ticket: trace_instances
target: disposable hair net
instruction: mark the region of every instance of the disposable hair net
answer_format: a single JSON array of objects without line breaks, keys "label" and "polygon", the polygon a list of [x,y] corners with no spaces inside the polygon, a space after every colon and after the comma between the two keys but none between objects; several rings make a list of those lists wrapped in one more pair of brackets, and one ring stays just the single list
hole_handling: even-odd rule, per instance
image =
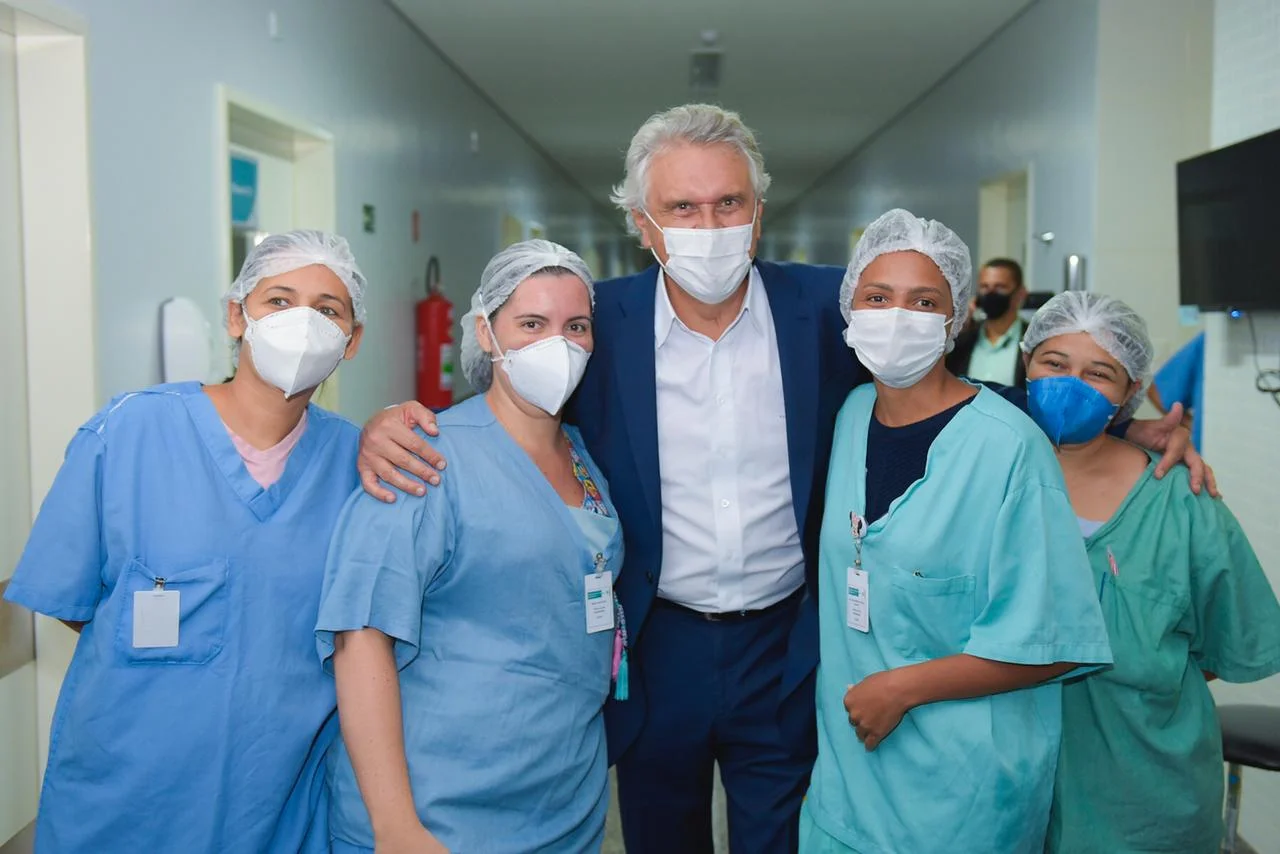
[{"label": "disposable hair net", "polygon": [[558,244],[546,240],[534,239],[514,244],[493,257],[483,270],[479,287],[472,296],[470,310],[462,317],[461,368],[468,382],[476,392],[485,392],[492,383],[492,357],[481,348],[476,331],[476,319],[483,316],[491,320],[496,312],[505,304],[520,284],[538,273],[548,271],[567,271],[583,280],[594,308],[594,283],[587,265],[577,254]]},{"label": "disposable hair net", "polygon": [[327,267],[342,281],[352,300],[356,324],[364,324],[366,315],[364,300],[366,280],[357,266],[348,243],[343,237],[315,230],[297,230],[267,236],[249,253],[239,274],[223,297],[223,318],[226,323],[228,305],[234,302],[242,305],[246,297],[253,292],[261,280],[317,264]]},{"label": "disposable hair net", "polygon": [[1047,340],[1062,335],[1083,332],[1089,334],[1098,345],[1121,364],[1131,380],[1141,383],[1141,388],[1117,415],[1117,420],[1126,420],[1140,406],[1142,399],[1141,389],[1147,388],[1150,384],[1154,353],[1145,320],[1124,302],[1106,295],[1077,291],[1067,291],[1054,296],[1037,311],[1030,323],[1021,344],[1023,352],[1030,355]]},{"label": "disposable hair net", "polygon": [[865,269],[879,256],[902,251],[914,251],[924,255],[935,263],[950,286],[955,314],[949,332],[949,347],[965,324],[974,292],[971,257],[968,247],[951,229],[939,222],[918,217],[905,209],[893,209],[883,214],[867,227],[857,245],[841,285],[840,307],[846,322],[850,319],[853,295],[859,278]]}]

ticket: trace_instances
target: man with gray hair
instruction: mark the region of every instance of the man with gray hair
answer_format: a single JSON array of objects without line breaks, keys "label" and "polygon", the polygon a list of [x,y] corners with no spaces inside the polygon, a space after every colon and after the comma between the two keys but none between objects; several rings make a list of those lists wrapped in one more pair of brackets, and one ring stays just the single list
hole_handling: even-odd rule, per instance
[{"label": "man with gray hair", "polygon": [[[626,558],[615,585],[629,632],[630,698],[607,702],[606,727],[611,761],[617,765],[624,837],[629,854],[706,854],[712,851],[712,779],[718,762],[727,797],[730,848],[736,854],[774,854],[798,850],[798,815],[816,753],[815,672],[818,663],[817,546],[835,417],[851,388],[871,377],[845,344],[839,293],[845,268],[771,263],[754,258],[769,179],[755,137],[734,112],[692,103],[651,116],[634,136],[614,200],[657,264],[638,274],[598,284],[594,323],[595,351],[565,418],[579,427],[589,451],[604,473],[625,534]],[[367,491],[391,501],[379,478],[408,492],[421,489],[396,468],[437,483],[439,457],[405,425],[417,422],[433,433],[431,413],[411,404],[375,417],[362,439],[361,474]],[[1169,432],[1156,425],[1142,432],[1152,445],[1168,442]]]},{"label": "man with gray hair", "polygon": [[624,835],[629,852],[710,852],[713,767],[718,762],[727,797],[730,848],[736,853],[795,851],[798,844],[797,816],[816,751],[812,677],[817,658],[816,609],[806,621],[806,525],[821,518],[821,475],[826,471],[835,413],[853,384],[870,379],[845,346],[838,299],[843,268],[753,263],[769,179],[754,135],[734,112],[695,103],[654,115],[637,132],[626,155],[626,174],[612,197],[658,265],[600,288],[596,340],[610,339],[609,353],[587,371],[574,414],[612,486],[626,538],[627,561],[616,585],[632,635],[631,699],[607,706],[607,732],[617,768]]}]

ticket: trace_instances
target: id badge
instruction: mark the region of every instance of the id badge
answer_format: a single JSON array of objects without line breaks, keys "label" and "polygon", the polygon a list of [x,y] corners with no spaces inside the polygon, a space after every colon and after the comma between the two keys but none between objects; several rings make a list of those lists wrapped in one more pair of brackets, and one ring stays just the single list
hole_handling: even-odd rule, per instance
[{"label": "id badge", "polygon": [[584,576],[584,597],[586,608],[586,630],[590,634],[614,629],[614,603],[611,571],[604,571],[597,573],[591,573]]},{"label": "id badge", "polygon": [[866,571],[851,567],[847,571],[847,600],[846,617],[848,627],[864,633],[869,632],[869,592],[868,577]]},{"label": "id badge", "polygon": [[134,592],[132,642],[133,648],[169,648],[179,646],[180,592],[176,590],[154,589]]}]

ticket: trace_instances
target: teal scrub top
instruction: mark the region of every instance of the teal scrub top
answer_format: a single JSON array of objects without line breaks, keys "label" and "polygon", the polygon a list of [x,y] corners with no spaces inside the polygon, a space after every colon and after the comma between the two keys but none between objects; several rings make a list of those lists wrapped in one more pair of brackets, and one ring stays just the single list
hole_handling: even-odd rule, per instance
[{"label": "teal scrub top", "polygon": [[[603,708],[611,683],[614,631],[587,632],[584,578],[598,568],[618,574],[623,558],[622,537],[604,480],[572,427],[565,431],[600,489],[609,517],[567,507],[533,462],[495,418],[483,396],[475,396],[439,415],[440,437],[431,440],[449,461],[448,475],[423,497],[404,496],[388,506],[357,490],[336,526],[326,571],[316,635],[321,660],[331,669],[334,633],[372,627],[393,638],[400,681],[405,749],[419,819],[449,850],[463,852],[598,851],[603,841],[608,794]],[[333,852],[367,851],[373,848],[372,830],[346,747],[340,739],[329,756]]]},{"label": "teal scrub top", "polygon": [[1154,479],[1154,459],[1111,519],[1085,541],[1115,657],[1115,667],[1063,686],[1064,734],[1054,795],[1048,847],[1055,852],[1124,852],[1173,851],[1191,854],[1218,852],[1222,834],[1223,758],[1219,725],[1214,702],[1202,672],[1207,670],[1230,682],[1252,682],[1280,672],[1280,606],[1242,529],[1223,501],[1191,493],[1187,470],[1178,467],[1160,480]]},{"label": "teal scrub top", "polygon": [[853,390],[837,418],[819,552],[821,657],[817,692],[819,751],[805,808],[819,832],[850,850],[867,854],[989,852],[1039,854],[1043,849],[1061,730],[1061,683],[1053,682],[994,696],[929,704],[912,709],[874,752],[863,749],[842,705],[846,689],[876,672],[962,653],[993,660],[1030,665],[1070,662],[1099,665],[1111,661],[1104,623],[1083,546],[1051,445],[1028,416],[985,388],[942,429],[929,451],[925,472],[865,533],[861,563],[868,575],[870,632],[850,628],[846,621],[847,570],[855,561],[849,514],[863,512],[868,428],[877,395],[871,384]]}]

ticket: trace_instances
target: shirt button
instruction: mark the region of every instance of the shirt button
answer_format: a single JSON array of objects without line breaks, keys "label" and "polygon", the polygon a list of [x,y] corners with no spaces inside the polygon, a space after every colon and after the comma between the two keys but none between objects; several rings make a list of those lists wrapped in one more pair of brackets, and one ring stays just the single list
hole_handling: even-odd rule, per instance
[{"label": "shirt button", "polygon": [[721,501],[721,507],[723,508],[727,508],[729,507],[731,502],[729,500],[725,499]]},{"label": "shirt button", "polygon": [[716,401],[717,405],[722,406],[725,404],[725,398],[723,397],[717,397]]},{"label": "shirt button", "polygon": [[646,579],[649,583],[653,583],[654,579],[654,575],[653,575],[652,571],[646,571]]}]

